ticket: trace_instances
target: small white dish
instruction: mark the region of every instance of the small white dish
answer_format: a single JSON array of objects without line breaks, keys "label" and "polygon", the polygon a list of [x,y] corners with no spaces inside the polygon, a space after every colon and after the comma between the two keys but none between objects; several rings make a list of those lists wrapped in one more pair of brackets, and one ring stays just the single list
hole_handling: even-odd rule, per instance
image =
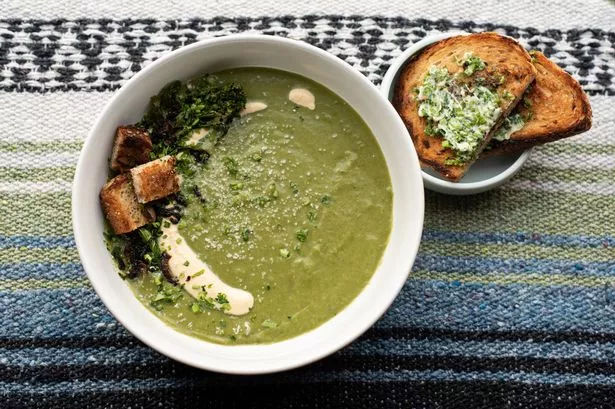
[{"label": "small white dish", "polygon": [[[126,328],[147,345],[176,360],[196,367],[225,373],[242,374],[268,373],[290,369],[313,362],[342,348],[366,331],[389,307],[405,283],[417,253],[422,233],[424,209],[424,193],[418,159],[405,126],[391,105],[365,76],[335,56],[308,44],[278,37],[259,35],[234,35],[199,42],[170,53],[149,65],[125,84],[108,103],[92,127],[80,155],[73,185],[72,202],[73,227],[77,246],[84,268],[95,290],[110,311]],[[140,303],[128,286],[118,275],[103,239],[104,221],[98,194],[108,175],[108,162],[115,130],[119,125],[134,123],[142,117],[150,98],[171,81],[188,79],[203,73],[250,66],[275,68],[305,76],[327,87],[349,103],[370,127],[382,150],[390,173],[393,193],[392,230],[380,264],[364,289],[349,305],[320,327],[291,339],[271,344],[228,346],[210,343],[178,332],[166,325]]]},{"label": "small white dish", "polygon": [[[458,182],[452,182],[443,178],[436,172],[428,168],[422,169],[422,176],[425,187],[430,190],[451,195],[466,195],[475,194],[487,191],[502,185],[511,178],[520,170],[531,154],[531,148],[521,153],[511,154],[481,159],[474,163],[464,177]],[[420,50],[431,44],[450,37],[469,34],[464,32],[453,32],[429,36],[421,40],[406,50],[392,62],[384,77],[380,88],[381,92],[388,100],[392,101],[395,87],[397,83],[399,74],[409,59]]]}]

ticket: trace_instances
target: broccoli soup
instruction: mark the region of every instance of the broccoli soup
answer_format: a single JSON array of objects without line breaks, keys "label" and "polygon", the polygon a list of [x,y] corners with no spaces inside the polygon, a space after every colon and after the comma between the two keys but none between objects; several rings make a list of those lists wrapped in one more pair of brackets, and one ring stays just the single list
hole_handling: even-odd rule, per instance
[{"label": "broccoli soup", "polygon": [[[168,325],[183,333],[212,342],[231,345],[279,342],[315,328],[336,315],[360,293],[375,272],[388,241],[392,220],[392,195],[390,179],[384,157],[370,129],[347,103],[323,86],[295,74],[264,68],[243,68],[220,72],[183,83],[172,83],[154,97],[143,120],[135,126],[151,138],[150,161],[131,169],[134,194],[144,215],[129,233],[108,233],[108,245],[117,260],[120,271],[142,303]],[[169,188],[167,197],[149,201],[141,200],[148,188],[141,180],[158,181],[152,189],[163,190],[170,171],[179,188]],[[156,170],[156,161],[174,164],[174,169]]]}]

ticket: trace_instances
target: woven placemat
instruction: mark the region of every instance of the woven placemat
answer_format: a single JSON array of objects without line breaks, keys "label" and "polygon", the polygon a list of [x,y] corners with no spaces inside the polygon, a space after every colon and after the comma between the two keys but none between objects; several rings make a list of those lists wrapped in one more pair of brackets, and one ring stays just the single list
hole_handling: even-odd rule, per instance
[{"label": "woven placemat", "polygon": [[[132,17],[54,18],[51,6],[44,6],[46,18],[36,20],[36,8],[0,18],[0,302],[0,407],[225,407],[249,397],[249,408],[263,403],[271,407],[576,407],[585,408],[614,407],[615,344],[615,27],[562,20],[562,12],[554,8],[554,29],[546,14],[542,28],[517,23],[525,10],[516,10],[514,24],[391,15],[390,10],[370,15],[289,14],[276,17],[236,17],[228,17],[154,18],[145,11]],[[378,85],[392,58],[426,35],[453,30],[478,31],[493,30],[518,38],[524,45],[541,50],[577,78],[590,96],[595,124],[588,134],[538,148],[520,174],[502,188],[477,196],[454,198],[427,192],[424,239],[410,279],[388,313],[369,332],[344,350],[311,366],[282,374],[256,377],[229,377],[196,370],[165,358],[137,341],[111,317],[92,289],[79,262],[71,230],[70,189],[79,152],[90,125],[115,90],[140,69],[167,52],[200,39],[249,31],[289,37],[311,43],[344,59]],[[599,12],[591,8],[579,14],[599,16]]]}]

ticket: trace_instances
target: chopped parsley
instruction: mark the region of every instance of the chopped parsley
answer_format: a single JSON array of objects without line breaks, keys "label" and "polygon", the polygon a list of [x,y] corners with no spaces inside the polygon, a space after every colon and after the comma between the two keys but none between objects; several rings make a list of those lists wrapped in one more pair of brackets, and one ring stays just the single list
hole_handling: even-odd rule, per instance
[{"label": "chopped parsley", "polygon": [[511,92],[507,90],[505,90],[502,95],[504,99],[512,100],[514,99],[514,95]]},{"label": "chopped parsley", "polygon": [[185,295],[182,287],[174,285],[165,280],[161,273],[154,273],[152,277],[157,287],[157,291],[151,300],[150,305],[157,310],[163,309],[165,305],[173,305]]},{"label": "chopped parsley", "polygon": [[[229,310],[231,306],[226,294],[222,293],[218,293],[215,298],[209,297],[204,290],[198,296],[196,302],[192,303],[191,308],[192,312],[196,313],[203,312],[209,310],[218,310],[225,311]],[[225,321],[223,325],[226,325]],[[223,322],[221,320],[221,325]]]},{"label": "chopped parsley", "polygon": [[214,299],[217,303],[222,305],[225,304],[229,304],[226,294],[222,293],[218,293],[215,299]]},{"label": "chopped parsley", "polygon": [[463,73],[467,76],[472,76],[475,72],[484,70],[486,66],[485,62],[479,57],[475,56],[471,52],[466,52],[463,57],[459,62],[458,60],[458,64],[464,68]]},{"label": "chopped parsley", "polygon": [[294,182],[292,180],[289,184],[292,190],[292,193],[295,195],[299,193],[298,185]]},{"label": "chopped parsley", "polygon": [[223,160],[224,165],[232,177],[236,177],[238,173],[239,169],[237,161],[232,158],[226,156]]},{"label": "chopped parsley", "polygon": [[229,185],[230,189],[235,191],[240,190],[244,188],[244,184],[241,182],[231,182]]},{"label": "chopped parsley", "polygon": [[274,329],[278,327],[278,324],[272,320],[270,319],[265,319],[261,324],[261,326],[266,327],[264,328]]},{"label": "chopped parsley", "polygon": [[317,213],[315,210],[311,209],[310,209],[307,214],[307,217],[309,221],[314,223],[316,221],[317,217]]},{"label": "chopped parsley", "polygon": [[536,56],[538,52],[537,50],[530,50],[529,53],[531,57],[531,62],[534,63],[536,62]]},{"label": "chopped parsley", "polygon": [[307,239],[307,235],[308,237],[309,230],[304,228],[301,228],[296,231],[296,238],[301,242],[305,242]]},{"label": "chopped parsley", "polygon": [[532,102],[527,96],[523,98],[522,103],[523,101],[523,106],[527,108],[531,108],[532,106]]}]

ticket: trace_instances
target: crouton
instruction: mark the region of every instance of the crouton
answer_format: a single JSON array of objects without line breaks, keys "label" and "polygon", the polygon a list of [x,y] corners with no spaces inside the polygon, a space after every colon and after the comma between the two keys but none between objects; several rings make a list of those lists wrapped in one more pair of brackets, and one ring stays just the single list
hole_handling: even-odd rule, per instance
[{"label": "crouton", "polygon": [[119,172],[123,172],[133,167],[147,162],[150,158],[150,154],[152,150],[152,143],[148,132],[144,129],[133,126],[121,126],[117,128],[112,154],[110,168]]},{"label": "crouton", "polygon": [[166,156],[136,167],[130,170],[134,188],[139,203],[145,203],[162,198],[179,191],[179,179],[175,169],[176,158],[172,156]]},{"label": "crouton", "polygon": [[154,221],[155,215],[153,209],[149,209],[138,203],[129,174],[125,173],[117,176],[105,184],[100,193],[100,199],[104,214],[111,225],[116,234],[121,234],[130,232],[148,223]]}]

